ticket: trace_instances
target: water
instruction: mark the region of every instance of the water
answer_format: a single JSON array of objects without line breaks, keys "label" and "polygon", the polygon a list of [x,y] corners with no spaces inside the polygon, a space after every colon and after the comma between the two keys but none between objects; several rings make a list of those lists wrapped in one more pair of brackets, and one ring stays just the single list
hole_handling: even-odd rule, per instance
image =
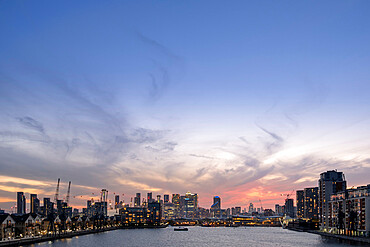
[{"label": "water", "polygon": [[326,246],[330,247],[343,246],[350,246],[350,243],[342,243],[335,239],[328,239],[319,235],[292,231],[279,228],[246,227],[230,228],[209,228],[208,227],[188,227],[190,231],[174,231],[172,226],[162,229],[134,229],[118,230],[95,234],[87,235],[45,243],[36,244],[31,246],[74,247],[90,247],[113,246],[140,247],[144,246],[157,247],[167,247],[172,246],[185,247],[202,246],[200,247],[237,246],[265,246],[304,247],[308,246],[313,247],[319,247]]}]

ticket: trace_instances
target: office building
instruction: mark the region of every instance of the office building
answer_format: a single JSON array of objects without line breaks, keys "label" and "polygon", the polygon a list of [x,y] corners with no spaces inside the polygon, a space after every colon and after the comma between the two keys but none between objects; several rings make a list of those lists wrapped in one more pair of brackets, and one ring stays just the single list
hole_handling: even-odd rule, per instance
[{"label": "office building", "polygon": [[194,194],[189,192],[188,191],[185,195],[180,197],[180,200],[185,218],[195,218],[197,217],[198,203],[198,196],[195,192]]},{"label": "office building", "polygon": [[175,209],[174,216],[176,218],[180,218],[182,217],[181,212],[181,199],[180,194],[172,194],[172,203],[174,206],[174,211]]}]

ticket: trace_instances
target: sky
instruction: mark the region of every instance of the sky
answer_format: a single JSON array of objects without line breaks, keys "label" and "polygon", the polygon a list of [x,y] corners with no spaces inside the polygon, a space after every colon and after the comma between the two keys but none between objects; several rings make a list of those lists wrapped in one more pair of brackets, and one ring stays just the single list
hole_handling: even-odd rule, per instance
[{"label": "sky", "polygon": [[201,207],[209,208],[215,195],[221,196],[223,208],[238,206],[245,208],[251,203],[267,208],[284,203],[285,195],[295,190],[316,186],[320,173],[335,169],[344,173],[350,187],[370,184],[370,60],[369,1],[236,1],[176,1],[172,0],[140,1],[42,1],[0,0],[0,208],[10,210],[15,204],[16,192],[36,193],[41,197],[54,197],[57,179],[61,178],[61,197],[65,197],[68,181],[72,181],[71,204],[80,208],[86,205],[86,200],[97,196],[102,188],[108,189],[112,201],[114,193],[122,196],[127,204],[136,192],[147,194],[198,193]]}]

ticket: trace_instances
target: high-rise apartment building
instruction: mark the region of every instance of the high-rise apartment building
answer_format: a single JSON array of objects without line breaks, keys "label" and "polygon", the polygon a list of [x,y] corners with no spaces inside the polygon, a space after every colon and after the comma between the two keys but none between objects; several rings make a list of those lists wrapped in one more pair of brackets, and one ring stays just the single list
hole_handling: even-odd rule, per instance
[{"label": "high-rise apartment building", "polygon": [[330,216],[329,207],[329,203],[331,195],[346,190],[346,181],[343,173],[332,170],[333,171],[328,171],[320,174],[320,178],[318,182],[319,195],[318,202],[319,210],[320,228],[323,230],[328,230],[329,224],[329,214]]},{"label": "high-rise apartment building", "polygon": [[38,198],[37,199],[37,194],[31,194],[30,197],[30,209],[31,207],[30,212],[33,213],[39,213],[40,206],[40,202]]},{"label": "high-rise apartment building", "polygon": [[304,191],[304,207],[303,218],[309,219],[316,220],[319,218],[318,215],[319,214],[318,209],[318,198],[319,196],[318,191],[318,187],[312,187],[310,188],[305,188]]},{"label": "high-rise apartment building", "polygon": [[290,218],[294,218],[295,214],[294,209],[294,203],[293,199],[289,198],[285,199],[285,213],[286,215],[292,217]]},{"label": "high-rise apartment building", "polygon": [[136,195],[134,199],[134,205],[135,207],[139,207],[141,204],[141,193],[136,193]]},{"label": "high-rise apartment building", "polygon": [[148,192],[147,195],[147,203],[149,203],[154,202],[152,194],[152,192]]},{"label": "high-rise apartment building", "polygon": [[119,208],[120,200],[119,199],[119,195],[115,195],[115,209]]},{"label": "high-rise apartment building", "polygon": [[44,198],[43,201],[43,205],[44,213],[43,211],[44,216],[47,216],[51,214],[53,209],[53,204],[50,200],[50,198]]},{"label": "high-rise apartment building", "polygon": [[26,199],[23,192],[17,192],[17,213],[20,214],[25,214],[26,212]]},{"label": "high-rise apartment building", "polygon": [[164,196],[164,203],[168,203],[169,201],[169,196],[170,195],[166,194]]},{"label": "high-rise apartment building", "polygon": [[296,193],[296,198],[297,214],[297,218],[303,218],[304,210],[304,191],[302,190],[297,190]]}]

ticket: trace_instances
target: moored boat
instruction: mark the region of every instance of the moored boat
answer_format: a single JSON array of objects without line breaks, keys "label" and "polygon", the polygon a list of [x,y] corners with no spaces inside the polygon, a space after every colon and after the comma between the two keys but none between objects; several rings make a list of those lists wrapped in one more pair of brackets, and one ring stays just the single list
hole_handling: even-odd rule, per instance
[{"label": "moored boat", "polygon": [[184,227],[177,227],[173,229],[175,230],[173,231],[188,231],[188,228]]}]

